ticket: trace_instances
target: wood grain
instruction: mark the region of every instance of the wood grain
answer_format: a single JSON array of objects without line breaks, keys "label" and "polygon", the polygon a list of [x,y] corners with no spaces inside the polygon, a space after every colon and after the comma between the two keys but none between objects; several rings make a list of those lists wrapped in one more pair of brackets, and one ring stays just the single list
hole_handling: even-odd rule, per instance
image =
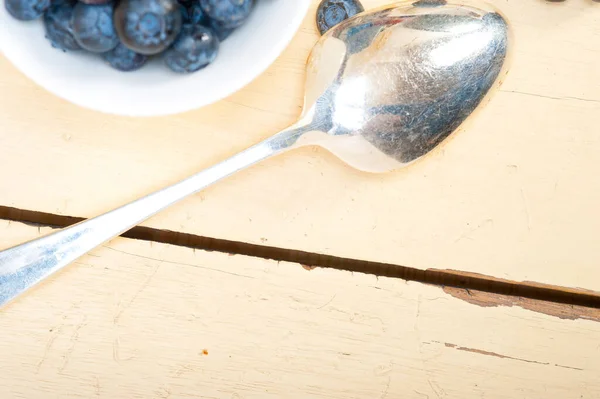
[{"label": "wood grain", "polygon": [[[484,301],[477,306],[449,295],[438,287],[325,269],[304,270],[300,265],[239,256],[204,252],[134,240],[116,239],[0,311],[0,328],[4,334],[0,344],[0,398],[235,398],[470,398],[595,398],[600,390],[600,323],[583,319],[567,320],[509,305],[488,308]],[[45,230],[0,220],[0,247],[45,233]]]},{"label": "wood grain", "polygon": [[[484,109],[436,152],[403,171],[385,175],[368,175],[350,169],[325,151],[310,148],[290,153],[251,168],[149,220],[147,226],[199,235],[421,268],[452,269],[509,279],[600,290],[598,240],[600,189],[599,171],[600,133],[600,4],[585,0],[571,0],[557,4],[543,1],[494,0],[514,29],[514,49],[510,71],[501,89]],[[300,111],[305,58],[317,37],[312,17],[314,8],[291,45],[267,72],[243,90],[218,104],[193,112],[166,118],[132,119],[102,115],[76,107],[52,96],[22,76],[5,60],[0,60],[0,162],[0,205],[74,216],[90,217],[166,185],[237,152],[291,123]],[[385,2],[364,0],[368,8]]]}]

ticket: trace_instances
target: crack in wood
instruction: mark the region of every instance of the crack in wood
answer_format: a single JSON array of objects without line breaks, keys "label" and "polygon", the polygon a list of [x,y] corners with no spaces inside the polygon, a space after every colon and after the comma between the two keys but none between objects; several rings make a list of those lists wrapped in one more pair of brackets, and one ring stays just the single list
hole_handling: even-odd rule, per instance
[{"label": "crack in wood", "polygon": [[565,320],[577,320],[579,319],[600,322],[600,309],[591,307],[569,304],[563,304],[537,299],[518,296],[500,295],[495,293],[476,290],[470,290],[454,287],[444,287],[444,291],[455,298],[460,299],[471,304],[483,307],[520,307],[527,310],[559,318]]},{"label": "crack in wood", "polygon": [[[141,226],[137,226],[121,235],[127,238],[191,248],[195,250],[213,251],[234,255],[241,255],[300,264],[305,268],[320,267],[400,279],[445,287],[446,293],[465,300],[471,298],[472,303],[478,302],[472,298],[475,291],[496,295],[496,301],[487,299],[476,303],[482,306],[500,306],[501,300],[504,305],[511,303],[535,311],[563,318],[582,318],[600,322],[600,293],[581,289],[547,285],[538,283],[510,281],[489,276],[446,269],[430,269],[424,270],[401,265],[346,258],[303,251],[208,237]],[[4,206],[0,206],[0,219],[19,222],[34,226],[61,228],[74,224],[85,219],[77,217],[59,215]],[[533,306],[525,299],[554,303],[552,306]],[[575,314],[571,314],[574,307],[578,307]]]}]

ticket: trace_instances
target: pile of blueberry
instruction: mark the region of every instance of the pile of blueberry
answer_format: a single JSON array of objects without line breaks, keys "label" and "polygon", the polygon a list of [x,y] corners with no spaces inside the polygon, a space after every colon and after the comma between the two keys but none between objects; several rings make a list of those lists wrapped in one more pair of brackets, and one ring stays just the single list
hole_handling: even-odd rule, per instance
[{"label": "pile of blueberry", "polygon": [[123,71],[132,71],[141,68],[151,56],[162,54],[166,65],[175,72],[188,73],[200,70],[215,60],[221,42],[245,22],[253,7],[254,0],[4,0],[6,9],[14,18],[24,21],[30,21],[42,17],[47,37],[53,46],[64,51],[86,51],[99,54],[113,68]]}]

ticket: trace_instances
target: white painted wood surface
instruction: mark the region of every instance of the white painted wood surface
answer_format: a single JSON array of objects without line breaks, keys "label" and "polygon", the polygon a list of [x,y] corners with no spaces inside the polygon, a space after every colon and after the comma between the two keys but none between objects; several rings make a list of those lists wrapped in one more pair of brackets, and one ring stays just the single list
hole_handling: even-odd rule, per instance
[{"label": "white painted wood surface", "polygon": [[[404,171],[380,176],[367,175],[350,169],[322,150],[310,149],[290,153],[257,166],[197,195],[147,222],[150,226],[200,235],[423,268],[456,269],[520,281],[528,280],[564,286],[600,290],[598,235],[600,192],[600,67],[600,3],[589,0],[568,0],[559,4],[536,0],[493,0],[514,28],[514,51],[511,70],[501,90],[471,123],[434,153]],[[292,122],[300,111],[304,61],[317,36],[311,16],[286,52],[265,74],[236,95],[208,108],[169,118],[129,119],[96,114],[71,105],[43,91],[14,70],[5,60],[0,60],[0,147],[2,151],[0,174],[0,205],[77,216],[92,216],[175,181],[241,150]],[[385,2],[364,0],[368,8]]]},{"label": "white painted wood surface", "polygon": [[[479,307],[452,297],[438,287],[319,268],[308,272],[299,265],[217,253],[194,252],[190,249],[119,238],[0,311],[0,398],[75,398],[223,398],[366,398],[459,398],[599,398],[600,386],[600,322],[585,320],[565,320],[515,307]],[[39,235],[37,228],[0,221],[0,248]]]}]

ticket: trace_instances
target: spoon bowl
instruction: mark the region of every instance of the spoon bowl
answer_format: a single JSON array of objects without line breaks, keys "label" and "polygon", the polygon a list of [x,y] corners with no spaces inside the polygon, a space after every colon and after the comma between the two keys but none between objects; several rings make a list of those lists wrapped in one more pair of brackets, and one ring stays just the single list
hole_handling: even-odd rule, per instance
[{"label": "spoon bowl", "polygon": [[266,140],[210,168],[204,170],[178,183],[114,210],[43,237],[0,252],[0,306],[91,250],[184,198],[250,165],[288,150],[306,145],[319,145],[328,149],[353,167],[366,171],[381,172],[397,169],[418,159],[436,147],[472,113],[492,88],[504,65],[508,46],[508,28],[503,18],[495,11],[462,6],[448,5],[443,0],[422,0],[410,5],[393,5],[358,15],[344,22],[324,35],[314,48],[308,63],[304,112],[296,124]]},{"label": "spoon bowl", "polygon": [[417,4],[409,6],[389,6],[367,13],[359,14],[328,31],[314,48],[308,62],[304,120],[308,125],[322,135],[311,134],[311,142],[325,147],[356,169],[374,172],[384,172],[405,166],[431,151],[462,124],[474,111],[490,91],[505,65],[508,45],[508,25],[498,12],[470,7],[448,5],[427,7]]}]

